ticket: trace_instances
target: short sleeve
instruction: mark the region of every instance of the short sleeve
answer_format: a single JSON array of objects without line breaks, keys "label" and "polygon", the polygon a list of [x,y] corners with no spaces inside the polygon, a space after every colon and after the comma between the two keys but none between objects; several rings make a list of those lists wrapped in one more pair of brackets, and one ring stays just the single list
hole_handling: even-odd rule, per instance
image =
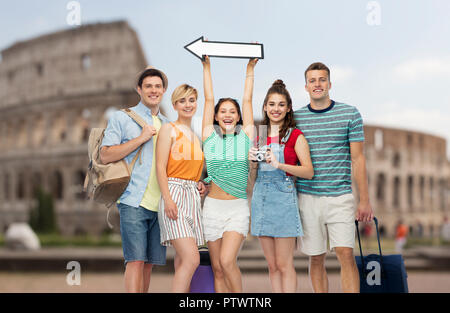
[{"label": "short sleeve", "polygon": [[113,114],[109,120],[106,128],[104,133],[104,137],[102,141],[101,147],[106,146],[110,146],[117,145],[121,144],[122,138],[122,129],[120,119],[120,111],[118,111]]},{"label": "short sleeve", "polygon": [[295,146],[295,142],[296,143],[298,137],[301,135],[303,135],[303,133],[300,129],[296,128],[294,128],[290,137],[289,141],[293,141]]},{"label": "short sleeve", "polygon": [[349,141],[352,142],[359,142],[364,141],[364,133],[363,122],[362,117],[359,111],[355,108],[354,109],[354,115],[353,113],[352,119],[349,124],[349,129],[348,133]]}]

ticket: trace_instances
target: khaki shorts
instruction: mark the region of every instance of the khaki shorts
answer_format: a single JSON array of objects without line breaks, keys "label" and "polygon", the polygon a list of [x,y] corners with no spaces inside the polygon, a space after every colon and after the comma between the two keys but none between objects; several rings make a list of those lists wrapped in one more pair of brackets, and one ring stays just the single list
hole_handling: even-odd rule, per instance
[{"label": "khaki shorts", "polygon": [[303,226],[304,235],[301,239],[301,249],[303,253],[310,256],[323,254],[327,252],[327,246],[328,242],[331,252],[336,247],[347,247],[354,248],[355,244],[355,217],[356,207],[353,194],[346,194],[336,197],[320,196],[298,193],[299,204],[301,219]]}]

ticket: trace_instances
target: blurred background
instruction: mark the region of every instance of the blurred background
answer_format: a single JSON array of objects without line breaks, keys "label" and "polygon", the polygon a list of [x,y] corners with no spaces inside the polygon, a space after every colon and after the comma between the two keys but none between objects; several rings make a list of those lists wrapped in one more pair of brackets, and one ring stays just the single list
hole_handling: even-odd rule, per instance
[{"label": "blurred background", "polygon": [[[304,71],[309,64],[320,60],[331,68],[331,98],[357,107],[364,118],[370,199],[380,223],[383,252],[388,253],[403,253],[411,281],[418,285],[410,291],[450,292],[450,147],[450,94],[445,92],[450,78],[450,48],[448,15],[450,5],[448,1],[320,1],[256,0],[216,2],[171,0],[167,1],[28,1],[20,0],[2,4],[0,15],[0,183],[0,279],[12,283],[0,286],[0,292],[73,291],[99,292],[104,291],[121,292],[123,264],[117,211],[111,210],[112,229],[106,222],[106,208],[87,199],[82,189],[88,163],[87,142],[91,127],[105,127],[110,113],[118,109],[135,105],[139,100],[133,86],[138,72],[150,64],[164,71],[170,80],[161,109],[173,120],[175,115],[170,102],[171,91],[184,82],[199,89],[199,106],[192,126],[197,133],[201,130],[202,104],[202,69],[200,61],[182,47],[201,36],[213,41],[258,42],[264,45],[264,58],[256,65],[253,103],[256,120],[261,118],[262,104],[266,91],[276,79],[282,79],[290,92],[295,110],[307,104],[309,97],[304,90]],[[211,60],[215,97],[242,97],[247,60],[215,58]],[[256,238],[248,237],[240,257],[246,291],[271,291],[265,262]],[[66,281],[69,261],[78,261],[92,282],[71,285]],[[169,265],[155,269],[160,281],[153,291],[168,291],[171,279],[173,251],[168,250]],[[377,252],[376,233],[373,224],[361,224],[364,252]],[[300,291],[311,291],[306,281],[307,259],[299,251],[296,255],[296,265],[302,280]],[[334,255],[330,254],[330,272],[339,292],[338,265]]]}]

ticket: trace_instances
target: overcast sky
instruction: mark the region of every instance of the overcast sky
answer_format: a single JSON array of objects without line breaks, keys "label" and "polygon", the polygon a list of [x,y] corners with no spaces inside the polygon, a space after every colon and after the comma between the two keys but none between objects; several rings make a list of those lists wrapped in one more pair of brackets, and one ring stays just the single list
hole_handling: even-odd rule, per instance
[{"label": "overcast sky", "polygon": [[[308,104],[308,97],[304,89],[304,69],[313,62],[322,61],[331,68],[332,99],[356,106],[360,111],[366,123],[416,130],[445,137],[450,143],[450,95],[448,91],[450,80],[450,0],[429,0],[425,1],[389,0],[367,1],[363,0],[321,1],[267,0],[236,0],[218,1],[182,0],[128,1],[114,0],[80,1],[81,24],[112,21],[124,19],[136,30],[149,63],[165,71],[169,78],[169,88],[163,104],[171,118],[170,95],[175,87],[182,83],[188,83],[199,89],[202,95],[202,69],[200,61],[182,47],[202,35],[213,41],[252,42],[257,41],[264,44],[265,59],[258,63],[255,70],[254,110],[257,117],[261,116],[262,101],[267,90],[275,79],[282,79],[291,93],[295,109]],[[66,23],[71,10],[66,8],[70,1],[52,0],[15,0],[2,3],[0,14],[0,49],[7,48],[15,42],[58,30],[74,27]],[[215,97],[242,97],[246,60],[212,58],[212,68]],[[202,97],[197,115],[201,119]]]}]

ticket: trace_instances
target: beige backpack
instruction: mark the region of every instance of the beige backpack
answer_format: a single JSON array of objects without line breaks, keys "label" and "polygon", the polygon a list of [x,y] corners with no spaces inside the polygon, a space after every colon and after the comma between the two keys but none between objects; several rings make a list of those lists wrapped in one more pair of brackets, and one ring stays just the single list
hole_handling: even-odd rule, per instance
[{"label": "beige backpack", "polygon": [[[131,174],[135,164],[142,151],[143,146],[142,144],[129,166],[124,159],[107,164],[102,164],[100,160],[100,148],[104,135],[105,128],[93,128],[90,133],[88,145],[89,164],[84,184],[84,189],[85,193],[89,188],[88,197],[99,203],[104,204],[109,208],[115,204],[125,190],[131,178]],[[121,110],[126,113],[138,124],[142,127],[146,125],[145,121],[133,111],[128,109]]]}]

